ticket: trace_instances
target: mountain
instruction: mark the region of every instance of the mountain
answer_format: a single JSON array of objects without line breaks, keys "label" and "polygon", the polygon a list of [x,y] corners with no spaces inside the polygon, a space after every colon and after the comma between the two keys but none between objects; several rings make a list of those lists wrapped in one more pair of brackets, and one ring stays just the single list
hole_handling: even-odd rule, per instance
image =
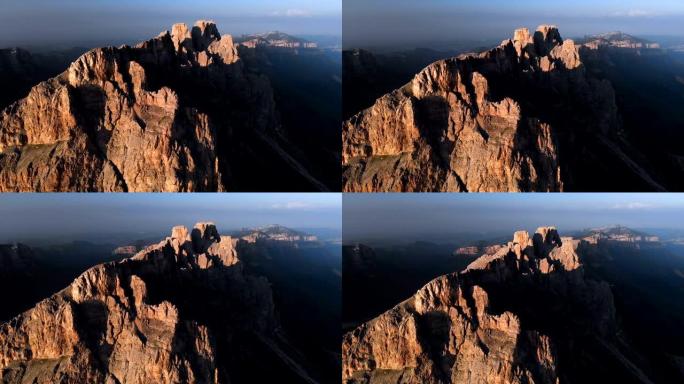
[{"label": "mountain", "polygon": [[276,31],[272,32],[248,35],[243,35],[236,39],[236,43],[243,46],[251,48],[261,47],[282,48],[318,48],[318,44],[280,32]]},{"label": "mountain", "polygon": [[[684,168],[678,167],[679,151],[675,149],[652,157],[667,130],[675,133],[680,114],[664,115],[670,124],[658,125],[658,132],[650,131],[649,141],[638,140],[634,135],[638,124],[647,136],[648,120],[660,119],[642,108],[640,124],[626,118],[625,101],[638,106],[638,99],[650,98],[663,109],[677,106],[681,92],[668,99],[662,92],[644,95],[617,85],[618,94],[611,78],[597,70],[603,51],[564,40],[555,26],[541,26],[532,34],[525,28],[515,31],[513,38],[486,52],[462,55],[430,64],[405,85],[377,99],[373,105],[343,122],[343,191],[571,191],[654,190],[678,189]],[[624,60],[638,60],[638,54],[629,49],[631,55]],[[668,82],[670,88],[678,88],[673,75]],[[623,82],[631,81],[623,76]]]},{"label": "mountain", "polygon": [[[483,255],[462,271],[441,276],[429,282],[415,294],[386,312],[345,334],[343,341],[343,382],[348,383],[561,383],[594,383],[605,382],[644,383],[668,383],[681,381],[684,375],[677,367],[681,367],[681,349],[676,341],[663,348],[658,325],[669,324],[667,317],[673,308],[681,315],[681,306],[655,305],[671,299],[664,291],[658,291],[663,300],[653,300],[653,294],[637,293],[626,306],[624,296],[623,281],[615,280],[587,265],[599,253],[612,252],[617,265],[622,263],[617,255],[626,255],[623,248],[606,248],[587,241],[560,236],[554,227],[542,227],[532,237],[525,231],[516,232],[512,240],[493,253]],[[682,332],[674,330],[671,335],[679,340]],[[636,275],[622,274],[626,279]]]},{"label": "mountain", "polygon": [[303,358],[290,344],[279,323],[270,284],[265,278],[246,273],[236,250],[236,240],[220,235],[213,224],[199,223],[190,231],[184,227],[174,227],[171,236],[157,244],[149,246],[131,258],[99,265],[87,270],[67,287],[8,322],[0,324],[0,375],[5,383],[101,382],[106,383],[182,382],[215,383],[265,382],[277,379],[286,382],[314,382],[299,362]]},{"label": "mountain", "polygon": [[290,141],[274,99],[274,92],[268,77],[242,61],[230,35],[220,35],[215,23],[200,21],[192,28],[180,24],[152,39],[134,46],[110,47],[91,50],[72,63],[65,72],[32,88],[28,96],[0,112],[0,191],[142,191],[323,190],[328,189],[300,163],[300,159],[307,157]]}]

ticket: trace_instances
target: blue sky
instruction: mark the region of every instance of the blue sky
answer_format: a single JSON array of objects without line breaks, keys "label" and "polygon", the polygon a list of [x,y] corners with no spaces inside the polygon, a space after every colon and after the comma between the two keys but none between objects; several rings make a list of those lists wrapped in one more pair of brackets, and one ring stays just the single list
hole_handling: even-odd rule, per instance
[{"label": "blue sky", "polygon": [[190,24],[199,19],[208,19],[216,21],[221,32],[235,35],[276,30],[302,35],[341,35],[341,0],[296,0],[286,1],[264,0],[200,0],[186,1],[172,0],[168,1],[156,0],[135,1],[129,0],[3,0],[0,15],[0,46],[36,44],[34,45],[81,43],[108,43],[133,42],[155,36],[160,32],[170,28],[173,23],[182,22]]},{"label": "blue sky", "polygon": [[401,194],[345,195],[343,199],[343,228],[345,241],[368,238],[392,238],[405,237],[410,240],[418,240],[427,234],[466,233],[511,233],[516,230],[532,230],[540,226],[557,226],[560,232],[618,224],[636,228],[661,228],[684,229],[684,194],[582,194],[566,193],[561,194],[521,193],[509,194]]},{"label": "blue sky", "polygon": [[565,37],[575,37],[617,30],[639,35],[675,35],[684,36],[684,30],[681,26],[684,19],[684,1],[678,0],[626,1],[610,0],[577,0],[561,2],[554,2],[537,0],[517,1],[491,0],[484,1],[468,0],[451,1],[447,0],[344,0],[344,42],[346,47],[419,46],[427,46],[432,42],[444,43],[449,40],[462,40],[488,42],[498,42],[512,34],[514,28],[523,27],[534,28],[541,24],[557,24]]},{"label": "blue sky", "polygon": [[279,224],[295,228],[314,228],[341,229],[341,194],[311,194],[232,194],[211,194],[195,193],[190,194],[0,194],[0,242],[14,242],[18,238],[53,238],[59,236],[74,238],[84,234],[128,233],[137,232],[165,232],[175,225],[191,226],[198,221],[211,221],[224,230],[273,224]]}]

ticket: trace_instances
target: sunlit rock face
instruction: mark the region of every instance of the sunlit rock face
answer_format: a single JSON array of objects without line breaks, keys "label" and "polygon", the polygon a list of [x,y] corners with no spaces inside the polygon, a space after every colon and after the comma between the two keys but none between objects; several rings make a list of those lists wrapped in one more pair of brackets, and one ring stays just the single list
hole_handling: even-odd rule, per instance
[{"label": "sunlit rock face", "polygon": [[585,353],[590,362],[598,356],[605,357],[605,350],[585,341],[587,333],[608,346],[615,342],[614,335],[617,326],[612,294],[608,285],[585,276],[580,254],[588,244],[571,238],[560,237],[554,227],[541,227],[531,236],[525,231],[516,232],[512,240],[493,253],[486,253],[461,272],[442,276],[428,283],[413,296],[385,313],[343,336],[343,382],[348,383],[539,383],[557,384],[567,379],[569,370],[588,368],[576,366],[573,360],[577,353]]},{"label": "sunlit rock face", "polygon": [[610,137],[614,135],[618,121],[613,91],[609,83],[587,78],[577,45],[571,40],[564,40],[556,27],[543,25],[533,33],[524,28],[516,30],[513,37],[492,50],[439,61],[425,68],[403,87],[379,98],[374,105],[343,122],[343,189],[352,192],[407,191],[454,191],[467,192],[522,191],[563,191],[569,181],[575,181],[568,173],[581,169],[569,146],[565,153],[560,148],[571,143],[585,131]]}]

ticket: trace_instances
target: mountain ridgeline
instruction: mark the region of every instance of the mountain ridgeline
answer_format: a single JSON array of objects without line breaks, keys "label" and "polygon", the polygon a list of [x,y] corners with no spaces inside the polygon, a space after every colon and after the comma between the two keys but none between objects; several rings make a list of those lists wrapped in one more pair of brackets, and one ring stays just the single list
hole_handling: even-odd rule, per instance
[{"label": "mountain ridgeline", "polygon": [[[470,53],[434,62],[418,72],[409,83],[382,96],[343,122],[343,191],[459,191],[463,192],[524,191],[657,191],[682,189],[681,149],[671,143],[680,136],[684,118],[676,106],[684,99],[684,87],[676,80],[684,74],[684,66],[655,44],[620,33],[589,37],[577,42],[562,38],[555,26],[540,26],[535,32],[519,29],[499,46],[483,53]],[[350,76],[357,88],[363,86],[362,78],[375,75],[372,53],[363,51],[345,52],[345,77]],[[349,89],[345,86],[345,94],[363,94],[363,89]],[[367,81],[369,92],[374,93],[377,82]]]}]

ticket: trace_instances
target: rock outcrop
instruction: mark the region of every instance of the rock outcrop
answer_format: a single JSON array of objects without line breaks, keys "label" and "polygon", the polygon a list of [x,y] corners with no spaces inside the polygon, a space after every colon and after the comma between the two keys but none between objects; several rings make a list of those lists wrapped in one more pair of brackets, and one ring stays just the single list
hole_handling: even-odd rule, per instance
[{"label": "rock outcrop", "polygon": [[642,379],[637,368],[620,351],[615,340],[617,325],[612,293],[607,283],[593,280],[585,275],[580,255],[587,244],[571,238],[561,238],[555,228],[541,228],[531,237],[524,231],[515,233],[514,239],[494,253],[482,256],[461,272],[442,276],[428,283],[412,297],[376,318],[347,333],[343,339],[343,382],[348,383],[558,383],[587,382],[576,379],[589,371],[599,372],[609,364],[596,368],[597,362],[621,361],[628,377]]},{"label": "rock outcrop", "polygon": [[[244,382],[247,377],[258,377],[268,371],[275,375],[297,364],[279,347],[282,339],[269,284],[266,279],[244,273],[232,239],[218,234],[214,224],[197,224],[190,232],[184,227],[174,227],[171,237],[146,248],[131,258],[94,267],[85,272],[68,287],[12,320],[0,325],[0,373],[3,383],[150,383],[215,383]],[[261,363],[265,372],[249,372]],[[273,365],[269,357],[282,362]]]},{"label": "rock outcrop", "polygon": [[[310,181],[313,189],[319,188],[307,172],[287,153],[285,132],[281,128],[269,79],[245,67],[230,36],[220,34],[214,22],[198,21],[192,29],[181,23],[155,38],[132,47],[126,46],[94,49],[80,57],[61,75],[35,86],[27,97],[0,111],[0,191],[217,191],[259,188],[255,178],[269,178],[269,174],[251,175],[262,171],[256,165],[272,157],[270,167],[276,175],[292,174]],[[250,161],[254,155],[259,161]]]},{"label": "rock outcrop", "polygon": [[[624,159],[617,144],[585,156],[577,154],[582,142],[590,142],[594,146],[615,139],[619,122],[613,89],[609,82],[587,76],[578,47],[573,41],[562,39],[556,26],[540,26],[533,34],[526,28],[516,30],[513,37],[492,50],[478,54],[469,54],[433,63],[416,75],[410,83],[378,99],[374,105],[343,122],[343,190],[351,192],[391,191],[455,191],[470,192],[591,190],[604,157]],[[641,175],[637,165],[628,163],[629,172]],[[583,152],[594,150],[582,147]]]}]

